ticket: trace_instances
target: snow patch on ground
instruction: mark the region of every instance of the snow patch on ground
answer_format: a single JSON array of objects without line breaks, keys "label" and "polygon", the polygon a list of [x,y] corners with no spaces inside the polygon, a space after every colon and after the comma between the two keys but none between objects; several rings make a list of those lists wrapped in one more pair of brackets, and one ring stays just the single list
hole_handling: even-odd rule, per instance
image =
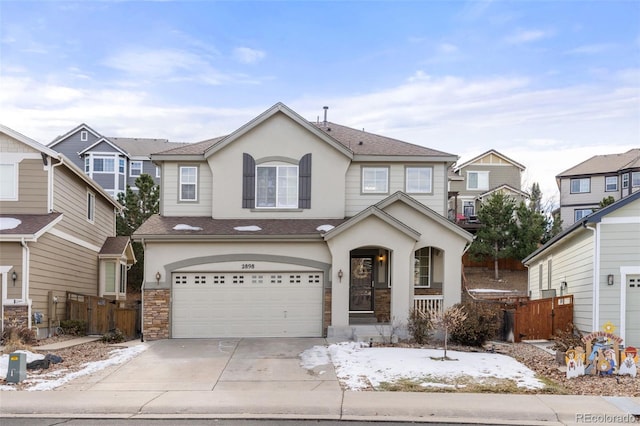
[{"label": "snow patch on ground", "polygon": [[508,356],[496,353],[447,351],[447,356],[457,361],[443,361],[435,359],[443,356],[444,351],[439,349],[379,347],[369,348],[365,343],[345,342],[324,346],[316,346],[301,353],[301,365],[308,370],[319,366],[333,363],[338,378],[348,390],[363,390],[372,386],[376,388],[383,382],[392,383],[402,379],[410,379],[420,383],[426,387],[452,387],[453,385],[442,383],[443,379],[450,381],[456,377],[470,377],[479,382],[493,378],[513,380],[519,387],[530,389],[544,388],[544,384],[535,377],[535,373],[527,367]]}]

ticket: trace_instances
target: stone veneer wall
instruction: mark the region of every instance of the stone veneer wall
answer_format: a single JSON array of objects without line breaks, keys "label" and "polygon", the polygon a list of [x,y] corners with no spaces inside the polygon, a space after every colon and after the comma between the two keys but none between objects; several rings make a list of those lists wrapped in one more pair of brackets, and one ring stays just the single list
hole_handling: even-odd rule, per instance
[{"label": "stone veneer wall", "polygon": [[3,320],[5,328],[10,327],[24,328],[28,327],[28,317],[29,317],[27,305],[4,305],[4,316]]},{"label": "stone veneer wall", "polygon": [[331,324],[331,310],[332,292],[332,288],[324,288],[324,297],[323,320],[323,336],[327,337],[327,332],[328,328]]},{"label": "stone veneer wall", "polygon": [[375,316],[378,323],[391,323],[391,314],[390,310],[391,302],[391,288],[386,289],[375,289],[374,296],[375,297],[374,302]]},{"label": "stone veneer wall", "polygon": [[170,289],[165,289],[149,290],[145,289],[143,301],[143,338],[146,340],[155,340],[170,338],[169,328],[170,310]]}]

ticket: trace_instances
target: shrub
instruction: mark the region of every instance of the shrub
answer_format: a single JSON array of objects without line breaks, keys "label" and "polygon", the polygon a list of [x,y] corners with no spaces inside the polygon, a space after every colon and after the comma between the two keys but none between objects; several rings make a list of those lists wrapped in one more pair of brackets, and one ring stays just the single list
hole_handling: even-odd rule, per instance
[{"label": "shrub", "polygon": [[586,349],[585,344],[582,340],[583,335],[577,327],[573,324],[569,323],[565,329],[566,330],[557,329],[555,337],[553,339],[554,343],[552,348],[557,351],[565,352],[572,348],[583,347],[581,348]]},{"label": "shrub", "polygon": [[86,322],[82,320],[65,320],[60,322],[60,326],[63,330],[65,334],[77,336],[82,336],[86,335]]},{"label": "shrub", "polygon": [[421,345],[427,343],[428,341],[429,334],[432,328],[431,320],[428,313],[419,310],[411,309],[409,315],[407,327],[408,331],[414,342]]},{"label": "shrub", "polygon": [[125,337],[123,333],[118,329],[117,328],[114,330],[112,330],[106,333],[102,336],[101,341],[107,343],[120,343],[125,341]]},{"label": "shrub", "polygon": [[501,326],[501,310],[499,306],[490,303],[486,303],[475,301],[469,301],[459,305],[463,306],[467,316],[465,320],[460,327],[458,327],[451,332],[451,341],[463,345],[480,347],[489,339],[495,338]]},{"label": "shrub", "polygon": [[2,339],[4,347],[3,352],[10,353],[19,350],[29,350],[36,341],[35,331],[25,327],[17,325],[17,322],[13,321],[7,325],[2,334]]}]

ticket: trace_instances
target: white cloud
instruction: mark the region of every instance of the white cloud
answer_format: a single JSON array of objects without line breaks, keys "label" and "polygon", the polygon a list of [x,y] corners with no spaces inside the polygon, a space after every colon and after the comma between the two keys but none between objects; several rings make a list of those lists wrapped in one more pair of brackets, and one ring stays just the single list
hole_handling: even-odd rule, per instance
[{"label": "white cloud", "polygon": [[253,49],[246,47],[239,47],[234,49],[233,54],[234,58],[238,61],[245,64],[254,64],[262,60],[266,56],[265,52],[259,50]]},{"label": "white cloud", "polygon": [[548,38],[553,34],[549,31],[537,30],[519,30],[506,38],[506,42],[510,44],[518,44],[534,42],[544,38]]},{"label": "white cloud", "polygon": [[449,43],[442,43],[438,46],[438,50],[440,53],[449,54],[455,53],[459,50],[457,46],[453,44]]},{"label": "white cloud", "polygon": [[598,44],[584,45],[567,51],[568,54],[572,54],[581,55],[585,54],[588,55],[596,54],[605,52],[614,48],[616,46],[612,44],[603,43]]}]

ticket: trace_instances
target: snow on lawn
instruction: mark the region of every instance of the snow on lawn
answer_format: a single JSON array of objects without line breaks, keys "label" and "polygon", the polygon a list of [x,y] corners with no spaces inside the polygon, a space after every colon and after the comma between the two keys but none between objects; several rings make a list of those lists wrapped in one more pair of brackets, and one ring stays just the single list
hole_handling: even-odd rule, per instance
[{"label": "snow on lawn", "polygon": [[[24,389],[30,391],[41,391],[52,390],[70,381],[79,377],[89,375],[113,365],[118,365],[135,357],[143,351],[147,349],[148,345],[138,345],[127,348],[117,349],[110,352],[110,357],[107,359],[83,364],[83,368],[77,371],[59,370],[49,372],[45,369],[36,374],[28,371],[27,378],[22,383],[31,385]],[[0,357],[0,374],[4,379],[8,371],[9,358],[9,354],[5,354]],[[37,354],[27,351],[18,350],[18,352],[26,353],[26,363],[45,358],[43,354]],[[11,385],[0,385],[0,391],[11,390],[15,390],[15,387]]]},{"label": "snow on lawn", "polygon": [[393,383],[405,378],[420,383],[426,387],[456,387],[451,382],[456,378],[470,377],[479,383],[495,378],[512,380],[519,387],[529,389],[539,389],[544,387],[543,383],[535,377],[534,372],[511,357],[495,353],[447,351],[447,357],[458,361],[445,361],[433,359],[442,357],[445,352],[441,349],[433,349],[378,347],[370,348],[364,343],[345,342],[327,346],[315,346],[301,353],[301,364],[303,368],[310,369],[332,363],[335,368],[337,377],[346,388],[352,390],[361,390],[372,386],[376,388],[383,382]]}]

